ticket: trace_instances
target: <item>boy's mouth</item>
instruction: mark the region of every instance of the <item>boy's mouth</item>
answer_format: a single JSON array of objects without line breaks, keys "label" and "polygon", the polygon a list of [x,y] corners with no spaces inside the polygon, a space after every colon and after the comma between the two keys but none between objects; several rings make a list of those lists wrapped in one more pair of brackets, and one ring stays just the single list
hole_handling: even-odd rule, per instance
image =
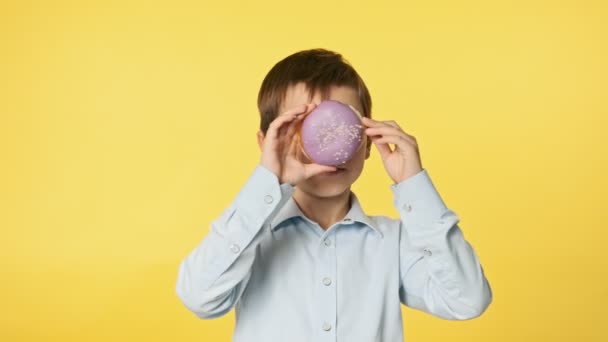
[{"label": "boy's mouth", "polygon": [[346,168],[342,168],[338,167],[335,171],[329,171],[321,173],[321,174],[326,175],[338,175],[344,173],[346,170]]}]

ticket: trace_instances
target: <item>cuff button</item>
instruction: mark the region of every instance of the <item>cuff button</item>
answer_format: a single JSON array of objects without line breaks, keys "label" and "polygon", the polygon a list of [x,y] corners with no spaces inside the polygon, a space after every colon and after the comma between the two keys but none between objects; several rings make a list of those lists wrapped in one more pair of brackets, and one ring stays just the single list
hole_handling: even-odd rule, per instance
[{"label": "cuff button", "polygon": [[236,244],[232,244],[230,247],[230,250],[234,253],[238,253],[240,251],[240,247]]}]

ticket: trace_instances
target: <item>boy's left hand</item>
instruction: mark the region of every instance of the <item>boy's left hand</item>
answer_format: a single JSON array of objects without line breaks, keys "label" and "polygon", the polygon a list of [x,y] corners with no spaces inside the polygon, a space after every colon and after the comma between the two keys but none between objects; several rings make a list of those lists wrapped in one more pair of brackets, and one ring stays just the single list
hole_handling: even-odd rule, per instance
[{"label": "boy's left hand", "polygon": [[[416,174],[422,170],[421,160],[417,143],[414,137],[404,132],[402,128],[394,121],[377,121],[366,117],[362,117],[362,122],[366,126],[365,133],[372,141],[377,148],[380,154],[387,172],[390,177],[395,183],[399,183]],[[389,143],[395,145],[393,150],[390,149]]]}]

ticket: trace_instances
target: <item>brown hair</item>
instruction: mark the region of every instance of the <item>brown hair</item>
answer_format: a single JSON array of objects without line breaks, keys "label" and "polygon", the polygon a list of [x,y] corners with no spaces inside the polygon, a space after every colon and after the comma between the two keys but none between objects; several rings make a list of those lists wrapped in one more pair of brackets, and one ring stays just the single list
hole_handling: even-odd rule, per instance
[{"label": "brown hair", "polygon": [[310,92],[309,100],[312,99],[313,94],[320,90],[323,99],[328,99],[330,86],[349,86],[356,90],[363,110],[362,115],[371,119],[371,97],[365,83],[348,61],[343,58],[341,54],[324,49],[311,49],[297,52],[276,63],[263,80],[258,96],[258,107],[260,114],[260,130],[265,134],[270,124],[279,114],[280,107],[285,97],[287,88],[300,82],[304,82],[305,86]]}]

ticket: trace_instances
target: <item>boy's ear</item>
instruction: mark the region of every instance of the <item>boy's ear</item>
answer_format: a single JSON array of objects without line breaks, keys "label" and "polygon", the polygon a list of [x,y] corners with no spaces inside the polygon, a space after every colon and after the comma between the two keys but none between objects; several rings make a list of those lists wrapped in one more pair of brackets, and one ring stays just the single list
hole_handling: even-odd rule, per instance
[{"label": "boy's ear", "polygon": [[262,144],[264,139],[264,135],[261,131],[260,129],[257,133],[257,139],[260,150],[262,149]]}]

